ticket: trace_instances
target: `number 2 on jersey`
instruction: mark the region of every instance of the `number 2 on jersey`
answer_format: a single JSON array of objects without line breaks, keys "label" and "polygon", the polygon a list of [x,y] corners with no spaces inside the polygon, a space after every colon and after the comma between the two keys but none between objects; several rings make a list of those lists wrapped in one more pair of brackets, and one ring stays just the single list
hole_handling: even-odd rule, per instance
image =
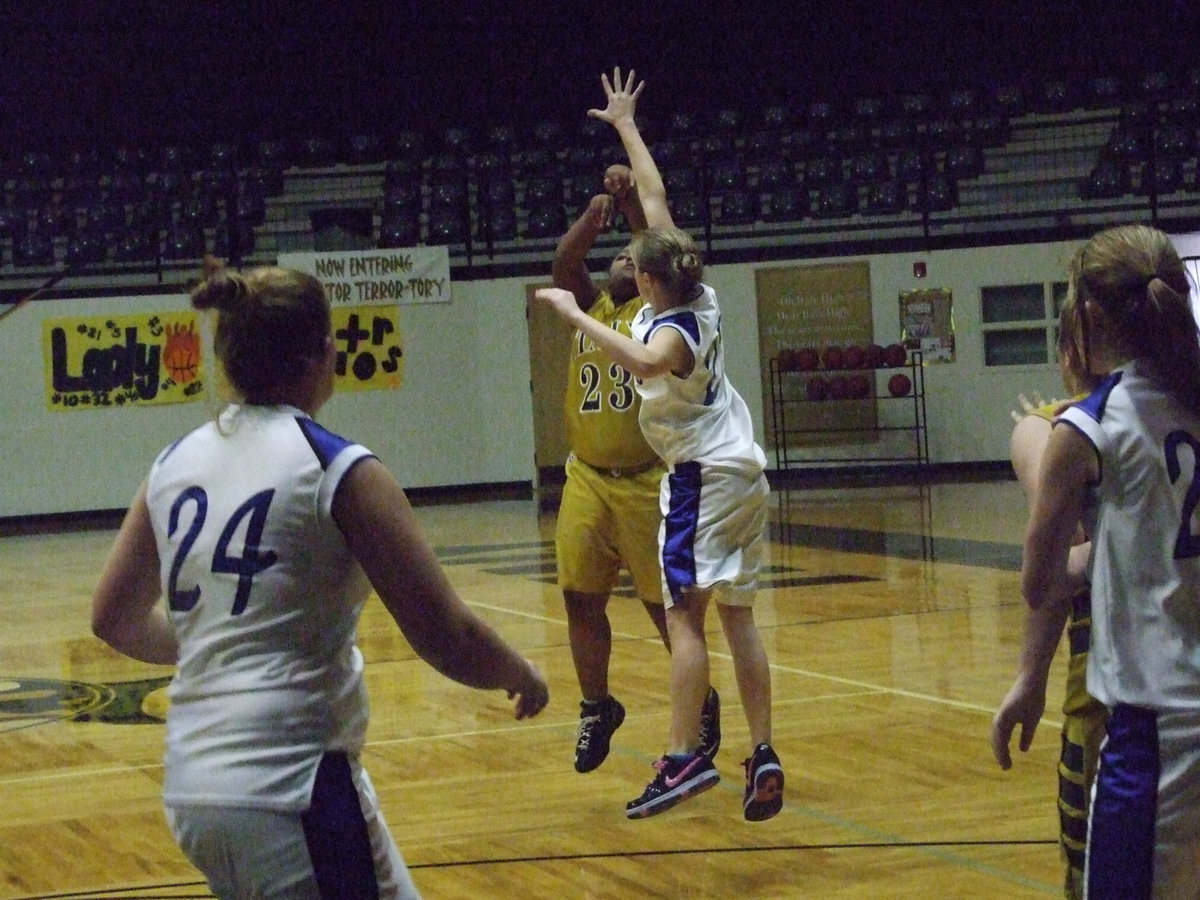
[{"label": "number 2 on jersey", "polygon": [[[584,389],[584,397],[580,405],[581,412],[599,412],[602,408],[602,403],[605,398],[600,369],[596,364],[588,362],[580,367],[579,374],[580,381]],[[613,383],[613,390],[606,395],[611,408],[618,411],[624,411],[632,405],[635,397],[631,374],[621,366],[611,362],[608,368],[608,374]]]},{"label": "number 2 on jersey", "polygon": [[[260,551],[259,546],[266,523],[267,513],[275,491],[270,489],[253,495],[235,510],[222,530],[213,553],[211,572],[237,574],[238,581],[231,614],[238,615],[243,612],[248,602],[254,576],[277,562],[277,554],[273,551]],[[172,537],[178,529],[182,512],[187,505],[194,504],[195,510],[186,532],[181,539],[170,569],[167,587],[168,606],[171,610],[184,612],[192,609],[200,599],[201,590],[199,584],[183,590],[177,583],[184,563],[207,520],[208,504],[207,493],[200,487],[194,485],[182,491],[171,506],[168,523],[168,536]],[[241,555],[229,555],[229,548],[243,520],[247,520]]]},{"label": "number 2 on jersey", "polygon": [[1192,519],[1200,500],[1200,442],[1186,431],[1178,430],[1168,433],[1165,444],[1165,452],[1169,478],[1173,485],[1182,472],[1179,460],[1179,449],[1184,444],[1190,449],[1192,460],[1192,476],[1187,486],[1181,513],[1181,521],[1176,539],[1173,558],[1178,559],[1190,558],[1200,556],[1200,536],[1192,531]]}]

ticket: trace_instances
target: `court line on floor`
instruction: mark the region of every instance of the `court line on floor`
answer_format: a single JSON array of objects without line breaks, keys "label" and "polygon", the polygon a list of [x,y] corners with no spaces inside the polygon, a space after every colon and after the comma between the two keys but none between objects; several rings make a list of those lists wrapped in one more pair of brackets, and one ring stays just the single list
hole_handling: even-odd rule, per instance
[{"label": "court line on floor", "polygon": [[[947,698],[911,690],[884,686],[845,677],[813,671],[771,662],[770,666],[773,671],[831,682],[872,692],[892,695],[985,714],[991,717],[995,712],[995,706],[985,706],[981,704]],[[559,626],[565,629],[567,625],[566,619],[474,601],[468,601],[468,605],[498,613]],[[612,634],[614,640],[620,639],[655,643],[658,638],[648,638],[638,635],[624,633],[614,630]],[[710,658],[719,658],[732,663],[731,654],[709,649]],[[1041,724],[1061,728],[1061,723],[1042,718]],[[928,611],[921,611],[920,615],[928,615]]]}]

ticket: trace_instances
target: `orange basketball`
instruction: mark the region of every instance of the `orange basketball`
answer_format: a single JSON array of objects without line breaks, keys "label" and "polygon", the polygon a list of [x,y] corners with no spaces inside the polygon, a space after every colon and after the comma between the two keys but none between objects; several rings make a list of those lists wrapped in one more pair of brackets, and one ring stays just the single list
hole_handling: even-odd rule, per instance
[{"label": "orange basketball", "polygon": [[162,362],[170,377],[178,384],[186,384],[195,380],[199,374],[200,354],[200,339],[193,322],[186,327],[179,323],[165,328]]},{"label": "orange basketball", "polygon": [[176,383],[183,384],[193,381],[197,377],[199,360],[196,348],[185,344],[168,345],[164,353],[163,363],[169,375]]},{"label": "orange basketball", "polygon": [[898,373],[890,377],[888,384],[888,390],[893,396],[900,397],[906,396],[912,388],[912,381],[908,376],[902,373]]}]

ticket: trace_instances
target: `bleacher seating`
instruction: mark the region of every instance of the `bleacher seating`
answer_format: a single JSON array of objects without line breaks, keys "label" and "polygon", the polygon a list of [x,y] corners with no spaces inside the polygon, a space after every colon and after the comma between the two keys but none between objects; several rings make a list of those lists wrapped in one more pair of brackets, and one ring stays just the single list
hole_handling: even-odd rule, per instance
[{"label": "bleacher seating", "polygon": [[[807,245],[870,247],[872,240],[911,240],[916,248],[938,235],[966,243],[998,229],[1042,240],[1083,233],[1104,222],[1158,216],[1180,229],[1200,224],[1200,69],[1186,73],[1150,71],[1137,78],[1057,76],[1038,83],[842,98],[799,97],[745,109],[720,107],[706,113],[680,111],[646,130],[678,223],[703,237],[710,259],[726,252],[786,256]],[[545,269],[547,248],[601,187],[604,166],[624,159],[608,125],[590,117],[579,125],[547,120],[529,128],[469,123],[425,135],[419,129],[194,146],[176,142],[157,147],[75,148],[61,155],[33,147],[13,154],[6,165],[0,209],[0,273],[59,264],[144,268],[190,264],[205,250],[228,246],[262,260],[312,245],[311,211],[332,205],[370,209],[379,246],[448,243],[454,265],[503,264]]]}]

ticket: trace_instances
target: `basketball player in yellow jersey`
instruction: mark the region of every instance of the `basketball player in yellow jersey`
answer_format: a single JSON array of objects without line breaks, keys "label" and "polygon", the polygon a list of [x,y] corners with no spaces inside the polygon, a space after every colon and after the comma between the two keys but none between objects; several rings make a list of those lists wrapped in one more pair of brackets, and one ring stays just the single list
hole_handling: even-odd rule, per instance
[{"label": "basketball player in yellow jersey", "polygon": [[[596,769],[608,755],[612,735],[624,719],[625,709],[610,693],[608,681],[612,634],[606,608],[622,565],[630,572],[636,592],[668,647],[657,536],[660,523],[659,487],[666,468],[646,442],[638,422],[639,401],[630,374],[576,330],[572,337],[564,411],[570,452],[556,530],[556,552],[559,583],[564,597],[572,655],[582,695],[575,759],[576,771],[583,773]],[[614,226],[619,212],[635,234],[646,226],[628,166],[613,165],[605,172],[605,193],[596,195],[557,245],[552,271],[554,286],[571,291],[588,315],[629,336],[630,322],[642,307],[630,254],[623,249],[611,263],[606,286],[597,286],[587,269],[586,258],[597,238]],[[702,747],[710,756],[716,753],[720,740],[718,695],[711,688],[705,704],[701,735]]]}]

